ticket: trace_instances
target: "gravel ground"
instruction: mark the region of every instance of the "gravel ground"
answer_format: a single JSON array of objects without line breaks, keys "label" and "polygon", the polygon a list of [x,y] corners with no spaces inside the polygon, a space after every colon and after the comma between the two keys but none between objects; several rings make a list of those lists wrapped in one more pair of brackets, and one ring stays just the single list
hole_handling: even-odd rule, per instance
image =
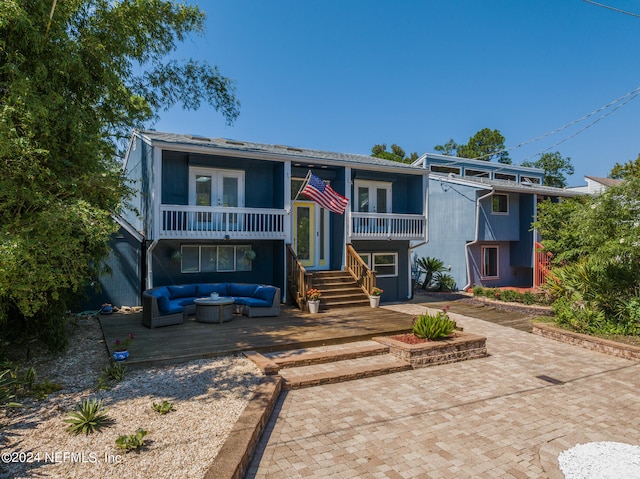
[{"label": "gravel ground", "polygon": [[[228,357],[195,361],[174,366],[127,372],[126,379],[108,390],[96,391],[97,380],[108,361],[106,349],[98,322],[94,319],[82,319],[72,333],[71,347],[63,358],[40,356],[28,362],[38,371],[38,382],[45,379],[62,384],[63,389],[43,400],[22,400],[24,408],[0,412],[0,479],[40,477],[45,478],[85,478],[89,477],[112,478],[197,478],[203,476],[248,402],[261,378],[261,372],[245,357]],[[114,425],[92,434],[76,436],[69,433],[64,421],[79,402],[89,398],[101,399]],[[124,452],[116,447],[115,440],[121,435],[134,433],[139,427],[147,430],[145,446],[140,452]],[[152,408],[152,404],[169,400],[176,410],[162,416]]]},{"label": "gravel ground", "polygon": [[561,453],[558,458],[560,468],[566,479],[631,479],[640,478],[640,447],[638,446],[615,442],[594,442],[578,445]]}]

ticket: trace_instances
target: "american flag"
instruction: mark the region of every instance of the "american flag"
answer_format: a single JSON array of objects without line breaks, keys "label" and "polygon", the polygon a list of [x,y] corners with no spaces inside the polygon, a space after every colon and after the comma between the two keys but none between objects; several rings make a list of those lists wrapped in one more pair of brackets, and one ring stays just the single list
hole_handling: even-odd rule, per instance
[{"label": "american flag", "polygon": [[343,214],[348,204],[348,199],[336,192],[320,178],[313,174],[311,174],[310,178],[302,191],[302,193],[320,205],[320,206],[338,214]]}]

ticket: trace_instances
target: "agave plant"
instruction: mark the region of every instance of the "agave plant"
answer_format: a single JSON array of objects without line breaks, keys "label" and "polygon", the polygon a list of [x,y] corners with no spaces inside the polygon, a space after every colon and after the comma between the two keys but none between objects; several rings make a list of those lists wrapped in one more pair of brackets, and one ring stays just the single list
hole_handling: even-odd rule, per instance
[{"label": "agave plant", "polygon": [[99,431],[104,427],[111,425],[112,421],[109,417],[100,400],[92,399],[83,401],[76,407],[76,411],[69,413],[69,418],[64,421],[70,424],[68,431],[77,435],[83,433],[87,435],[95,431]]},{"label": "agave plant", "polygon": [[433,340],[442,339],[450,336],[454,331],[456,327],[456,322],[449,319],[446,308],[434,315],[426,313],[417,317],[413,324],[413,333],[417,338]]}]

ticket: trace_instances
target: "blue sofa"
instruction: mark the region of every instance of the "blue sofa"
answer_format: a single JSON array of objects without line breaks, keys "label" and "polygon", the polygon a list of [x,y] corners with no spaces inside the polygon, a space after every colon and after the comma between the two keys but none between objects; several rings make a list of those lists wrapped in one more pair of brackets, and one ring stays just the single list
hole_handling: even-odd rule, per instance
[{"label": "blue sofa", "polygon": [[208,297],[213,293],[217,293],[222,297],[229,297],[234,299],[235,312],[250,317],[256,317],[279,316],[281,296],[279,288],[272,286],[266,285],[235,283],[198,283],[194,284],[162,286],[144,291],[142,296],[143,302],[143,325],[152,328],[183,323],[187,315],[195,314],[194,299]]}]

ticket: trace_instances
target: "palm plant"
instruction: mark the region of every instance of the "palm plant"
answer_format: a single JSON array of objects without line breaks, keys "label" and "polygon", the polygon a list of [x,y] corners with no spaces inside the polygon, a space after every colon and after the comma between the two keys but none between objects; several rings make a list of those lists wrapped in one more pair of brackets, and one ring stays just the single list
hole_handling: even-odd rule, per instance
[{"label": "palm plant", "polygon": [[430,257],[423,257],[421,258],[416,258],[416,265],[421,273],[425,273],[425,278],[422,284],[422,289],[426,289],[430,287],[434,279],[434,275],[441,273],[448,270],[442,261],[436,258]]}]

